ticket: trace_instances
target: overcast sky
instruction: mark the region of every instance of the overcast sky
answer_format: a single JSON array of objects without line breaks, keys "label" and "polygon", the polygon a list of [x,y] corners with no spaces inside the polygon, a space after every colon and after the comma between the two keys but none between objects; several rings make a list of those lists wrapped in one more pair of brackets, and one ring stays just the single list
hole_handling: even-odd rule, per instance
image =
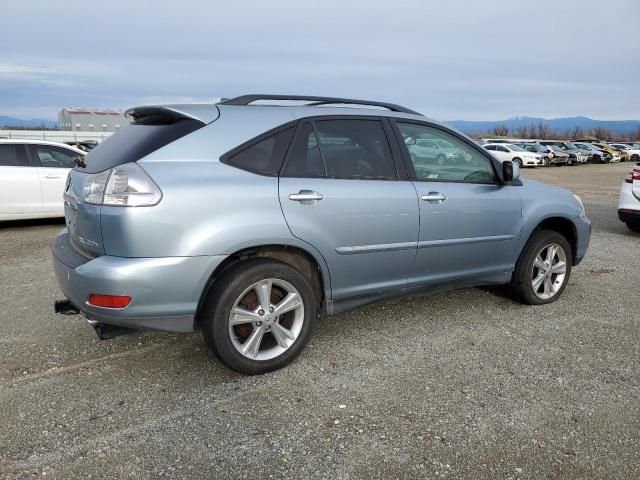
[{"label": "overcast sky", "polygon": [[100,107],[125,108],[139,104],[204,101],[248,93],[281,93],[327,95],[382,100],[403,104],[437,119],[501,119],[518,115],[553,117],[583,115],[600,119],[640,119],[640,0],[602,0],[383,1],[230,1],[184,0],[174,1],[0,0],[0,115],[56,119],[62,107]]}]

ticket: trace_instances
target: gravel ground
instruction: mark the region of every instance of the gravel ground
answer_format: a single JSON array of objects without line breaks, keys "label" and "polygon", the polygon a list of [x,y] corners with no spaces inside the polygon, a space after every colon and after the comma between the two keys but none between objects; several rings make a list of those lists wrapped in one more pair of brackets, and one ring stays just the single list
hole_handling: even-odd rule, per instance
[{"label": "gravel ground", "polygon": [[79,316],[54,316],[51,302],[59,297],[49,258],[49,244],[62,222],[31,222],[0,225],[0,477],[14,478],[266,478],[638,478],[640,474],[640,374],[639,323],[640,236],[627,230],[616,216],[617,191],[628,164],[525,170],[524,175],[572,188],[582,195],[595,229],[586,260],[575,269],[563,297],[551,306],[526,307],[508,300],[501,289],[468,289],[435,296],[392,301],[321,320],[309,345],[298,360],[284,370],[260,377],[246,377],[226,370],[210,359],[199,334],[178,335],[147,332],[101,342]]}]

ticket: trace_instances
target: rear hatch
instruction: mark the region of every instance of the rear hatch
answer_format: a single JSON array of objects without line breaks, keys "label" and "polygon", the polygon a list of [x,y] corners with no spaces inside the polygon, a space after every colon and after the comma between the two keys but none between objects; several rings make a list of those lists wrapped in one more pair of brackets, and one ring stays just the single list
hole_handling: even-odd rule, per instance
[{"label": "rear hatch", "polygon": [[127,111],[127,116],[132,123],[111,136],[89,152],[84,159],[84,164],[80,163],[70,172],[64,194],[65,206],[65,218],[69,234],[69,239],[76,250],[88,257],[96,257],[105,254],[102,237],[101,224],[101,206],[95,202],[86,203],[89,187],[97,178],[107,178],[110,170],[114,167],[139,160],[156,150],[199,129],[219,117],[219,111],[215,105],[177,105],[158,107],[138,107]]}]

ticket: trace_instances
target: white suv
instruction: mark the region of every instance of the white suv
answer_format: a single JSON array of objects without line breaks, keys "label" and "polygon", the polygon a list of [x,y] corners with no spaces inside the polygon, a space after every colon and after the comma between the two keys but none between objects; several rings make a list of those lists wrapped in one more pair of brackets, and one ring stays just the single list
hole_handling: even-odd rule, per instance
[{"label": "white suv", "polygon": [[638,163],[625,177],[621,187],[618,209],[618,215],[621,221],[625,222],[630,229],[635,232],[640,232],[640,163]]}]

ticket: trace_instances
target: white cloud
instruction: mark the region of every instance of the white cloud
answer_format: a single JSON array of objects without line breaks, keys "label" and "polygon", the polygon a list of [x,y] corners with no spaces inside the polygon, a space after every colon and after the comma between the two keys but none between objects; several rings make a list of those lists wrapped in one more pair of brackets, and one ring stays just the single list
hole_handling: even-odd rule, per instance
[{"label": "white cloud", "polygon": [[[640,3],[636,0],[587,0],[515,2],[509,0],[440,2],[401,0],[393,2],[318,0],[270,2],[241,0],[221,3],[198,0],[149,4],[140,0],[114,0],[97,16],[92,3],[79,0],[52,2],[10,2],[4,10],[0,41],[0,115],[28,108],[36,109],[75,106],[124,108],[142,103],[201,101],[216,97],[258,92],[300,93],[372,98],[404,104],[437,118],[495,118],[519,115],[562,116],[582,114],[594,117],[631,118],[640,116],[640,97],[637,93],[637,80],[640,76],[640,43],[637,38]],[[63,34],[50,26],[67,24],[69,11],[81,20]]]}]

